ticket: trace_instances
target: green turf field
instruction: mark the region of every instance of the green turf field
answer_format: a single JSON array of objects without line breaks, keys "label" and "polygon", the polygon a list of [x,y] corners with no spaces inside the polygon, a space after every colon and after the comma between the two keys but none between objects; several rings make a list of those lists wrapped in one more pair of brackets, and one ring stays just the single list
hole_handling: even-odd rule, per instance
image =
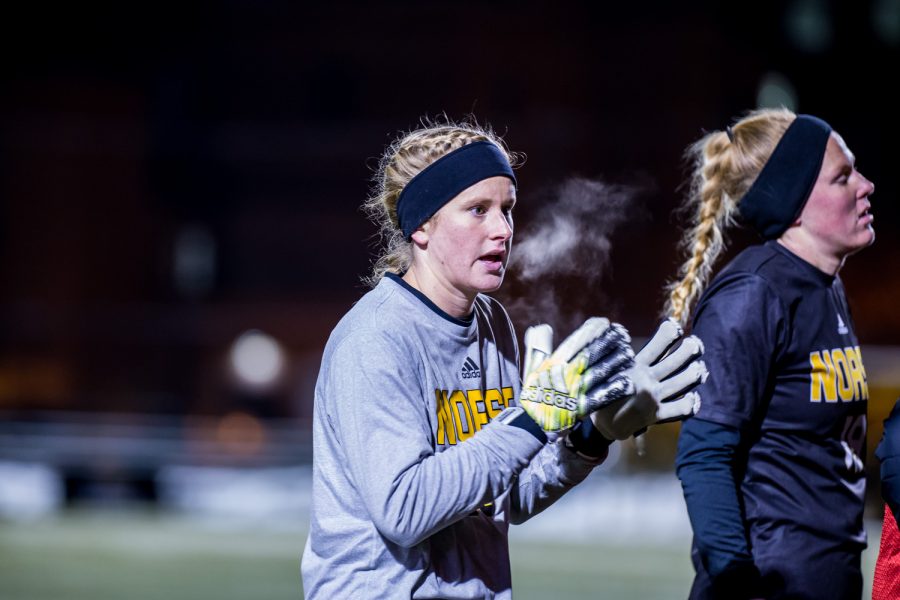
[{"label": "green turf field", "polygon": [[[299,560],[306,533],[297,522],[279,528],[268,522],[264,524],[211,522],[151,512],[68,512],[56,517],[29,523],[0,522],[0,597],[4,600],[206,600],[286,599],[302,597],[299,575]],[[646,599],[685,599],[692,575],[686,547],[640,547],[628,545],[548,544],[514,537],[512,547],[515,596],[518,600],[549,598]],[[869,587],[879,535],[876,523],[869,523],[870,549],[866,554],[864,567]]]}]

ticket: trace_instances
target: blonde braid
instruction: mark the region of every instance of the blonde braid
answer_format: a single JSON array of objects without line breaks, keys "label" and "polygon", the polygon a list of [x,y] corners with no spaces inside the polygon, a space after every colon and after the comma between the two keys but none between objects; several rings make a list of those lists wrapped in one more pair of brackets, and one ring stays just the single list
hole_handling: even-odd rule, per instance
[{"label": "blonde braid", "polygon": [[733,141],[725,132],[719,131],[708,134],[688,148],[686,155],[692,161],[693,171],[690,190],[686,199],[686,206],[695,208],[691,223],[680,244],[688,257],[679,270],[678,279],[668,284],[666,288],[668,295],[665,312],[686,327],[693,306],[704,290],[716,261],[726,246],[725,229],[734,224],[740,198],[745,194],[762,169],[784,132],[796,116],[786,109],[763,109],[749,114],[732,127]]},{"label": "blonde braid", "polygon": [[684,326],[689,318],[690,308],[701,293],[711,273],[714,262],[724,248],[723,229],[733,223],[736,202],[723,191],[724,175],[727,169],[729,139],[723,131],[707,135],[687,151],[695,157],[695,171],[689,196],[690,203],[696,205],[690,228],[682,241],[682,247],[687,251],[688,257],[679,270],[679,280],[668,284],[669,297],[665,311]]}]

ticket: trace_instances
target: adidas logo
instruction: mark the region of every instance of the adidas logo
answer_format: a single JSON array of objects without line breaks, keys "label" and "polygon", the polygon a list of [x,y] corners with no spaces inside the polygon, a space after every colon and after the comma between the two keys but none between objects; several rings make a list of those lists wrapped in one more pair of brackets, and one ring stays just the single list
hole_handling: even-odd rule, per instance
[{"label": "adidas logo", "polygon": [[849,333],[849,331],[839,314],[837,314],[837,320],[838,324],[837,329],[838,334],[845,334]]},{"label": "adidas logo", "polygon": [[481,374],[480,370],[476,364],[471,357],[467,357],[461,369],[461,377],[464,379],[469,379],[480,378]]}]

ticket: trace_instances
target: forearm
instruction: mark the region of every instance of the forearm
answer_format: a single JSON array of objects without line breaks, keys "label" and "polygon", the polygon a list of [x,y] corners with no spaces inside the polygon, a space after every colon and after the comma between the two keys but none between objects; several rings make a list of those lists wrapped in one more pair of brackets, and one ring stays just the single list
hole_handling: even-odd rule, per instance
[{"label": "forearm", "polygon": [[704,566],[714,583],[714,588],[744,594],[749,597],[759,589],[759,573],[754,564],[747,538],[734,470],[741,439],[738,429],[694,418],[683,423],[676,462],[677,474],[682,483],[687,508],[694,534],[694,540]]},{"label": "forearm", "polygon": [[467,441],[435,454],[414,457],[402,439],[396,439],[392,451],[368,457],[363,468],[359,470],[359,480],[363,483],[361,493],[374,523],[379,532],[394,543],[406,547],[414,545],[469,514],[480,506],[501,496],[514,485],[519,475],[544,446],[547,438],[542,439],[518,425],[501,421],[491,423]]},{"label": "forearm", "polygon": [[606,459],[611,441],[604,438],[591,424],[590,419],[584,419],[576,425],[563,441],[547,444],[530,463],[518,478],[518,484],[513,491],[511,506],[511,521],[516,524],[524,522],[554,503],[573,487],[585,479],[593,469]]}]

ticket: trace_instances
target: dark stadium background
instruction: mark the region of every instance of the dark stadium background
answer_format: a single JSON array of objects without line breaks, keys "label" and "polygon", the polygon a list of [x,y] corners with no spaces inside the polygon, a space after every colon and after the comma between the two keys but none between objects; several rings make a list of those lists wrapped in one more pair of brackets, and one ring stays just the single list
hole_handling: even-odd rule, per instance
[{"label": "dark stadium background", "polygon": [[[520,332],[537,317],[527,309],[555,305],[545,316],[561,332],[586,314],[607,314],[626,325],[638,341],[652,331],[662,306],[662,285],[675,273],[684,148],[707,130],[720,129],[745,110],[782,101],[832,122],[856,154],[861,171],[877,184],[873,205],[878,242],[848,261],[843,273],[869,377],[869,547],[863,562],[868,587],[879,536],[878,462],[871,456],[887,412],[900,394],[900,206],[898,202],[900,0],[716,2],[301,2],[228,0],[219,2],[19,3],[3,8],[0,32],[0,597],[15,599],[296,598],[299,558],[305,538],[312,392],[324,342],[337,320],[366,291],[360,282],[373,259],[373,228],[360,211],[379,153],[398,131],[414,127],[423,115],[473,116],[503,133],[511,148],[528,156],[518,174],[517,241],[521,242],[564,183],[578,176],[634,191],[621,215],[602,202],[586,214],[597,231],[613,222],[608,256],[594,253],[587,237],[567,257],[581,269],[531,284],[511,276],[499,296],[510,307]],[[651,429],[644,458],[627,442],[561,505],[515,531],[511,544],[516,597],[684,598],[690,585],[689,530],[672,464],[677,425]],[[239,346],[260,380],[239,377],[231,360]],[[734,233],[731,252],[754,240],[745,232]]]},{"label": "dark stadium background", "polygon": [[[662,304],[661,286],[675,272],[682,152],[691,141],[757,105],[764,82],[792,89],[796,110],[821,116],[836,126],[857,156],[860,169],[878,186],[873,199],[877,243],[849,261],[842,271],[870,376],[870,452],[880,435],[880,422],[900,392],[897,358],[900,341],[900,204],[898,200],[900,3],[892,0],[728,3],[476,2],[295,3],[234,1],[20,6],[3,18],[0,65],[0,461],[45,462],[63,471],[71,504],[104,497],[153,498],[155,468],[169,462],[248,466],[287,465],[308,462],[312,391],[323,345],[336,321],[365,290],[360,281],[372,259],[373,228],[359,210],[379,153],[398,131],[414,127],[421,115],[475,116],[504,134],[511,148],[528,155],[519,175],[518,229],[524,231],[555,186],[575,175],[641,188],[632,211],[613,234],[610,260],[600,279],[554,278],[561,314],[608,314],[640,337],[652,332]],[[285,361],[281,375],[265,387],[242,384],[229,369],[229,351],[242,333],[259,329],[279,343]],[[668,427],[646,469],[669,470],[676,427]],[[511,282],[501,299],[534,298],[547,288]],[[735,233],[732,249],[754,240],[746,232]]]}]

